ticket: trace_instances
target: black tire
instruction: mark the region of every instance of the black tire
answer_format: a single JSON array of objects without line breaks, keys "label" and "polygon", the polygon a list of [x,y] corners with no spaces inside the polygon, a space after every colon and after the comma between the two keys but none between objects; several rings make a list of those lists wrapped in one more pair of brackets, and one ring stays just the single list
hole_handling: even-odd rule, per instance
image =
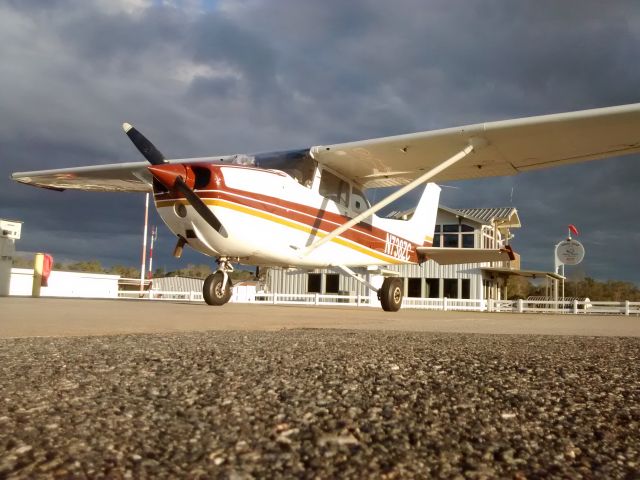
[{"label": "black tire", "polygon": [[203,296],[205,301],[208,305],[219,306],[226,304],[230,300],[232,292],[231,288],[232,286],[230,277],[227,279],[227,283],[224,292],[222,288],[223,276],[223,272],[219,271],[208,276],[205,280],[203,287]]},{"label": "black tire", "polygon": [[378,293],[378,297],[381,303],[381,305],[384,311],[388,311],[395,312],[399,310],[401,306],[403,297],[403,280],[396,277],[386,277]]}]

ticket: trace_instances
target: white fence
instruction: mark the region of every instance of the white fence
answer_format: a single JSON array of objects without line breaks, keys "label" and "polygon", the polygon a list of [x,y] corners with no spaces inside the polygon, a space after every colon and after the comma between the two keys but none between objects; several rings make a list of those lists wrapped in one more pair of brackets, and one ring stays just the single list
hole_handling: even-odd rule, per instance
[{"label": "white fence", "polygon": [[[481,300],[461,299],[404,297],[402,307],[406,309],[417,309],[447,311],[506,312],[519,313],[595,314],[612,314],[635,315],[640,316],[640,302],[572,301],[559,302],[535,300]],[[352,295],[290,294],[258,293],[254,296],[240,295],[233,295],[230,302],[243,303],[324,306],[371,307],[380,308],[377,300],[372,302],[370,296]],[[141,297],[138,291],[131,292],[120,292],[120,298],[147,299],[173,301],[204,302],[202,292],[146,291]]]}]

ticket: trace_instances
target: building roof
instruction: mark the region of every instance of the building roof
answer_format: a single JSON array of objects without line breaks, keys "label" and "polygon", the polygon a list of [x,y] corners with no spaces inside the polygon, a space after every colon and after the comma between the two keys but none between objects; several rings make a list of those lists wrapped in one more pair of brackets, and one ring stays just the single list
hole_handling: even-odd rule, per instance
[{"label": "building roof", "polygon": [[[517,228],[521,227],[519,216],[515,207],[479,208],[474,208],[454,209],[439,204],[439,209],[452,214],[481,224],[490,225],[495,222],[498,227],[506,227]],[[396,219],[411,218],[416,208],[412,208],[407,210],[391,212],[387,217]]]},{"label": "building roof", "polygon": [[483,273],[507,276],[518,276],[535,279],[538,278],[551,278],[555,280],[561,280],[565,278],[563,276],[553,272],[540,271],[534,270],[516,270],[505,268],[489,268],[485,267],[481,269]]},{"label": "building roof", "polygon": [[458,212],[465,216],[470,216],[481,220],[486,223],[490,224],[495,222],[501,226],[505,226],[519,228],[521,224],[516,207],[498,207],[496,208],[471,208],[457,209]]}]

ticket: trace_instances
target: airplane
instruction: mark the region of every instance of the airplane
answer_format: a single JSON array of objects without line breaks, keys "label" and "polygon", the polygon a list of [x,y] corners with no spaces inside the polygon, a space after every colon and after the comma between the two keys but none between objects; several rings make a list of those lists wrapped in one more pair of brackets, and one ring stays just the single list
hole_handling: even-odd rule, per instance
[{"label": "airplane", "polygon": [[[130,123],[123,124],[124,131],[147,161],[13,173],[13,181],[54,190],[152,192],[158,213],[177,239],[174,255],[179,258],[185,245],[217,260],[217,270],[204,281],[203,296],[207,304],[219,306],[229,302],[232,284],[229,275],[235,263],[260,267],[331,268],[352,277],[376,292],[384,311],[399,311],[403,297],[403,285],[396,272],[383,268],[391,264],[416,264],[432,259],[441,264],[488,262],[515,259],[510,246],[499,250],[442,248],[432,247],[440,188],[435,182],[513,175],[523,172],[640,152],[640,104],[626,105],[493,122],[279,152],[168,159]],[[408,220],[382,218],[375,214],[407,192],[425,185],[413,216]],[[364,191],[381,187],[401,187],[371,206]],[[382,275],[382,285],[369,282],[366,272]]]}]

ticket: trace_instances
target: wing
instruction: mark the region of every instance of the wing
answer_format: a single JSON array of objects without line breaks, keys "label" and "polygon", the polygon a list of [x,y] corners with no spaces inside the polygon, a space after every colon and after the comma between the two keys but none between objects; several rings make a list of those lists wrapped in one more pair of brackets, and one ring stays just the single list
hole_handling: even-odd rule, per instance
[{"label": "wing", "polygon": [[319,162],[368,188],[404,185],[466,147],[471,139],[485,145],[436,176],[433,181],[446,181],[512,175],[526,171],[640,152],[640,104],[620,106],[494,122],[339,144],[312,147],[312,156]]},{"label": "wing", "polygon": [[12,179],[25,184],[57,190],[74,189],[93,191],[111,191],[148,192],[152,191],[151,183],[152,178],[147,168],[149,162],[138,162],[70,168],[25,172],[12,173]]},{"label": "wing", "polygon": [[[89,166],[48,170],[12,173],[12,179],[25,184],[57,190],[73,189],[91,191],[116,192],[152,192],[152,177],[148,169],[150,164],[146,161],[125,163]],[[222,157],[207,157],[203,158],[178,159],[168,160],[168,163],[189,163],[210,162],[218,160]]]}]

